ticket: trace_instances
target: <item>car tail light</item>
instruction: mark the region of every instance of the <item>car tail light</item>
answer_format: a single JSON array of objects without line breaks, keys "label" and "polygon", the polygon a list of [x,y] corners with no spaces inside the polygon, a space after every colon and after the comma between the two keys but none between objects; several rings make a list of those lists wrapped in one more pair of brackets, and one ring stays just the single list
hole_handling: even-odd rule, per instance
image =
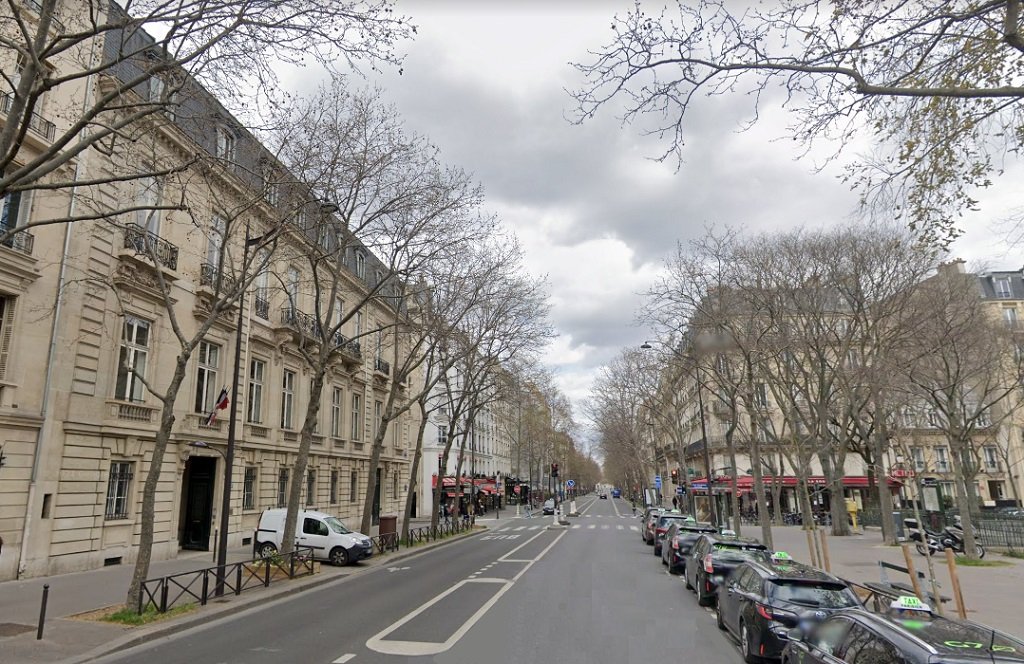
[{"label": "car tail light", "polygon": [[757,613],[762,617],[769,621],[774,620],[774,616],[771,607],[758,603],[756,606]]},{"label": "car tail light", "polygon": [[712,555],[710,554],[706,554],[703,560],[703,564],[705,572],[710,574],[714,572],[714,569],[712,561]]}]

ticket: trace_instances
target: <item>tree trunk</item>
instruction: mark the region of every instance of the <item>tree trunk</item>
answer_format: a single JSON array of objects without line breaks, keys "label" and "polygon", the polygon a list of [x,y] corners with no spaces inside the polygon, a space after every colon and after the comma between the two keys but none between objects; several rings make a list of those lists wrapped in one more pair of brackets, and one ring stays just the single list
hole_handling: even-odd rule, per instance
[{"label": "tree trunk", "polygon": [[127,610],[135,611],[139,608],[142,584],[147,578],[151,561],[154,534],[155,498],[166,450],[175,421],[174,408],[177,397],[191,353],[187,352],[179,355],[172,378],[165,393],[161,414],[160,426],[155,437],[153,452],[145,482],[140,516],[141,520],[140,535],[137,557],[126,599]]},{"label": "tree trunk", "polygon": [[893,519],[891,494],[889,490],[885,461],[885,452],[889,438],[887,426],[884,415],[884,398],[880,390],[873,386],[874,420],[874,432],[871,439],[872,470],[876,479],[875,491],[879,509],[880,524],[884,543],[893,547],[897,544],[896,529]]},{"label": "tree trunk", "polygon": [[374,437],[369,465],[367,489],[364,501],[360,531],[365,534],[370,534],[372,527],[372,513],[374,496],[377,489],[376,472],[380,463],[380,459],[383,449],[383,442],[386,436],[388,426],[393,415],[389,399],[388,406],[379,423]]},{"label": "tree trunk", "polygon": [[733,528],[737,535],[741,535],[741,520],[738,482],[739,470],[736,463],[735,444],[734,445],[733,434],[734,428],[730,428],[726,433],[726,442],[727,452],[733,472],[733,484],[730,496],[731,507],[733,514]]},{"label": "tree trunk", "polygon": [[956,444],[951,440],[950,448],[951,452],[951,459],[954,472],[954,482],[956,490],[957,505],[961,515],[961,525],[964,535],[964,555],[971,559],[978,559],[976,541],[973,526],[971,493],[968,489],[968,483],[972,481],[965,476],[961,455],[962,448],[960,443]]},{"label": "tree trunk", "polygon": [[325,371],[324,363],[320,363],[323,368],[315,368],[306,413],[300,433],[300,443],[294,465],[292,469],[286,513],[284,532],[282,537],[280,552],[289,553],[293,551],[296,543],[297,520],[302,498],[302,491],[306,484],[306,474],[311,446],[313,429],[318,417]]},{"label": "tree trunk", "polygon": [[[422,402],[419,402],[421,414],[421,420],[418,429],[415,449],[411,466],[409,490],[406,497],[404,512],[403,529],[403,537],[408,541],[412,508],[415,495],[418,488],[418,471],[422,455],[423,438],[428,419],[427,414]],[[437,517],[438,505],[433,506],[434,514],[432,521]],[[442,479],[438,477],[438,484],[442,484]]]},{"label": "tree trunk", "polygon": [[839,459],[833,459],[826,456],[828,463],[825,469],[829,484],[830,496],[829,510],[832,523],[831,532],[832,536],[849,536],[851,532],[847,519],[847,512],[845,508],[845,492],[843,484],[843,467],[846,455],[841,455]]}]

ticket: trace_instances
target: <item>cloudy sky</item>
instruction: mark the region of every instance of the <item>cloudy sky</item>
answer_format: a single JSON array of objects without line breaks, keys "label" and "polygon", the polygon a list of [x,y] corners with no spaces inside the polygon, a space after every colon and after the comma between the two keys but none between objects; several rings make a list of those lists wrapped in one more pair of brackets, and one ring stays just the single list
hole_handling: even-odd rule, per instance
[{"label": "cloudy sky", "polygon": [[[790,141],[781,140],[786,116],[777,107],[763,106],[760,123],[752,130],[739,132],[740,124],[750,116],[749,99],[740,96],[704,102],[691,119],[683,166],[651,162],[660,145],[641,136],[636,127],[621,126],[611,110],[580,127],[567,120],[574,106],[565,90],[580,86],[580,79],[568,62],[588,60],[586,53],[609,41],[611,17],[631,7],[631,0],[397,0],[398,6],[419,28],[417,40],[409,46],[403,75],[388,71],[375,78],[412,128],[430,137],[442,149],[445,159],[472,172],[487,190],[488,207],[522,238],[529,269],[550,281],[552,316],[559,335],[545,356],[562,389],[578,404],[586,396],[594,372],[624,346],[642,344],[646,332],[635,324],[635,309],[674,243],[701,233],[707,224],[728,224],[753,230],[844,223],[854,211],[855,198],[837,178],[838,168],[815,174],[810,162],[798,160]],[[998,268],[1020,268],[1021,256],[1009,254],[991,223],[1016,197],[1009,185],[988,192],[983,213],[964,222],[970,232],[952,248],[957,255]]]}]

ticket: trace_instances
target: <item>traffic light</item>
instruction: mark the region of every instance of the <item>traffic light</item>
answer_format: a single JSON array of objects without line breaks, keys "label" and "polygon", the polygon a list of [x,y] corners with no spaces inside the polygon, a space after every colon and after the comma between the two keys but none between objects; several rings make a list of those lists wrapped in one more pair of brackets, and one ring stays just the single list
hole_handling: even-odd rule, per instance
[{"label": "traffic light", "polygon": [[679,484],[679,469],[672,469],[671,471],[671,475],[672,483],[675,484]]},{"label": "traffic light", "polygon": [[551,477],[557,477],[559,476],[558,469],[558,464],[556,463],[552,463],[551,466],[551,474],[550,472]]}]

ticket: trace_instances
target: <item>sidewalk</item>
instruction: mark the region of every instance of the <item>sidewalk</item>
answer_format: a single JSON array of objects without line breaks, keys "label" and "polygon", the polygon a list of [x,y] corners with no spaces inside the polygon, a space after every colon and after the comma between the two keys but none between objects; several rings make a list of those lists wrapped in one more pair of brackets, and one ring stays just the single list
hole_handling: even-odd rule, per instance
[{"label": "sidewalk", "polygon": [[[1007,566],[991,567],[958,567],[962,592],[968,612],[968,619],[982,623],[1020,637],[1024,635],[1024,627],[1020,619],[1021,593],[1024,588],[1024,562],[989,551],[984,559],[1011,563]],[[870,528],[865,534],[842,537],[829,537],[828,542],[832,573],[848,580],[860,583],[880,580],[879,560],[906,567],[901,548],[884,545],[879,531]],[[787,552],[799,561],[806,562],[810,560],[805,532],[798,526],[773,527],[774,549]],[[952,598],[953,592],[944,554],[933,559],[940,594]],[[917,571],[927,574],[926,559],[911,548],[913,563]],[[756,526],[744,526],[743,535],[759,537],[760,531]],[[909,577],[900,573],[889,571],[891,580],[909,582]],[[947,615],[956,616],[955,604],[952,600],[944,605]]]},{"label": "sidewalk", "polygon": [[[278,582],[265,589],[255,589],[237,596],[231,595],[217,599],[181,617],[141,627],[134,627],[76,619],[71,616],[123,603],[133,570],[130,564],[75,573],[0,583],[0,663],[11,664],[51,663],[60,661],[82,662],[146,639],[156,638],[301,591],[340,581],[348,576],[391,564],[398,560],[469,537],[482,530],[374,557],[341,569],[323,563],[315,576]],[[151,564],[149,578],[172,575],[214,566],[210,552],[201,552]],[[36,641],[36,632],[43,584],[50,586],[44,639]],[[245,547],[228,551],[228,563],[251,559],[251,547]]]}]

